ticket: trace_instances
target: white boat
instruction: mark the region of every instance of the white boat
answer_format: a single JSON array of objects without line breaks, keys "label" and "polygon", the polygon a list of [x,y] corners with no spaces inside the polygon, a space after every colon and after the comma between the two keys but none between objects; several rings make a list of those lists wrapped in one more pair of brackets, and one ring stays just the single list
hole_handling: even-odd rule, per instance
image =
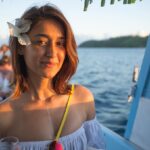
[{"label": "white boat", "polygon": [[127,126],[125,132],[124,137],[122,137],[109,129],[103,126],[102,125],[103,134],[104,132],[104,137],[106,144],[106,149],[109,150],[150,150],[150,116],[149,118],[150,110],[150,36],[149,36],[142,64],[140,72],[136,86],[132,104],[128,120]]}]

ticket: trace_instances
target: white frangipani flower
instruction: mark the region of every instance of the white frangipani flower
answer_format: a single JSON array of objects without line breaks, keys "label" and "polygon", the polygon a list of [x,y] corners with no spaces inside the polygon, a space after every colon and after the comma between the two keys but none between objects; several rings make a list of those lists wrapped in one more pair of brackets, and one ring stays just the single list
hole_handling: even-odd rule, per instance
[{"label": "white frangipani flower", "polygon": [[28,32],[32,23],[30,20],[18,19],[16,19],[15,25],[11,24],[12,23],[7,22],[9,28],[10,34],[10,36],[16,37],[18,38],[18,42],[22,45],[30,45],[31,43],[29,36],[25,33]]}]

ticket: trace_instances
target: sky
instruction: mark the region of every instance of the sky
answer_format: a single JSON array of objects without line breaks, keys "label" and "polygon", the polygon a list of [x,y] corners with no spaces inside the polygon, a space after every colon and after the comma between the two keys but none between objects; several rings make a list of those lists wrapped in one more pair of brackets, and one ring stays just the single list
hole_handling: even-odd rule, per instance
[{"label": "sky", "polygon": [[136,4],[128,5],[129,4],[123,5],[123,1],[116,0],[115,5],[110,5],[110,0],[106,0],[105,7],[100,7],[100,0],[93,0],[93,2],[88,8],[86,12],[83,11],[84,4],[84,0],[0,0],[0,44],[8,38],[9,34],[8,27],[6,23],[7,21],[12,22],[17,18],[21,16],[25,10],[32,6],[37,5],[42,5],[47,3],[51,3],[56,5],[64,14],[70,23],[72,27],[76,39],[78,44],[86,40],[95,39],[99,40],[108,38],[113,37],[128,35],[139,35],[144,36],[150,34],[150,0],[142,0],[144,1],[137,0]]}]

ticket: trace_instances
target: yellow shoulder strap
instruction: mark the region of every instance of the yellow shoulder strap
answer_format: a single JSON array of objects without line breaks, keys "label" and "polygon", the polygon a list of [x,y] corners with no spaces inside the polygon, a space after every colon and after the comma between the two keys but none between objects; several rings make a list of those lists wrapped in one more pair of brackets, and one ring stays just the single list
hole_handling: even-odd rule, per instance
[{"label": "yellow shoulder strap", "polygon": [[69,109],[71,98],[74,91],[74,86],[72,83],[71,91],[70,96],[69,94],[68,101],[66,107],[65,112],[62,119],[59,129],[56,136],[55,141],[59,141],[58,140],[61,134],[62,130],[64,126],[64,124],[67,118],[67,116]]}]

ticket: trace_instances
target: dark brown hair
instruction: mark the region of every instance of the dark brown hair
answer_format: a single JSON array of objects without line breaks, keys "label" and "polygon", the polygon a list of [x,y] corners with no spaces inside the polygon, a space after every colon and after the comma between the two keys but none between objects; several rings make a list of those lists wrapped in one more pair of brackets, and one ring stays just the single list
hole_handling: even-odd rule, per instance
[{"label": "dark brown hair", "polygon": [[[66,43],[65,42],[66,52],[66,56],[63,64],[61,69],[60,70],[53,79],[52,83],[53,85],[53,89],[54,89],[56,93],[61,94],[67,93],[69,88],[70,88],[68,84],[69,81],[72,76],[76,71],[78,62],[77,49],[76,51],[77,48],[73,32],[70,25],[60,10],[55,6],[48,4],[45,5],[40,7],[33,7],[26,11],[21,18],[22,19],[32,20],[32,24],[30,30],[31,30],[38,21],[42,19],[54,19],[56,20],[63,26],[65,35],[65,39]],[[19,96],[22,93],[28,90],[29,90],[28,76],[27,72],[27,68],[24,60],[24,56],[23,55],[19,55],[18,51],[22,48],[22,45],[20,45],[16,37],[10,37],[9,46],[12,52],[12,64],[14,72],[14,78],[13,83],[15,86],[15,88],[12,96],[15,97]]]}]

